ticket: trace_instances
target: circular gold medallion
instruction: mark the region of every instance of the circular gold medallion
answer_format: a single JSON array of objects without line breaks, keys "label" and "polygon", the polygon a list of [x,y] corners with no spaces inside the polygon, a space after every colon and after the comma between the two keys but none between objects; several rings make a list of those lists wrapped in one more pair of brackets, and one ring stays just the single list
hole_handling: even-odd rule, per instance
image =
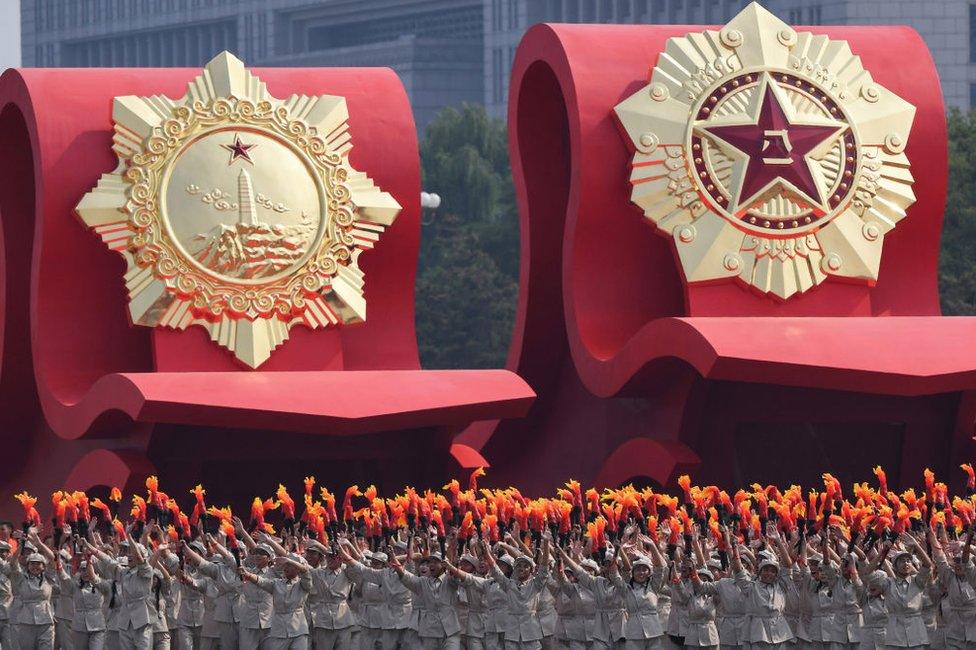
[{"label": "circular gold medallion", "polygon": [[905,152],[916,108],[876,82],[847,43],[809,32],[798,32],[754,1],[724,27],[670,39],[654,67],[649,83],[616,106],[614,111],[634,152],[630,169],[631,199],[664,235],[671,237],[686,283],[708,283],[731,278],[760,293],[786,300],[810,290],[832,277],[872,284],[878,279],[884,235],[895,227],[915,200],[910,164]]},{"label": "circular gold medallion", "polygon": [[212,130],[187,143],[164,172],[160,206],[163,223],[173,240],[186,257],[203,270],[221,280],[254,284],[273,282],[293,272],[304,263],[318,240],[327,217],[321,182],[299,152],[286,142],[265,133],[229,128]]},{"label": "circular gold medallion", "polygon": [[235,58],[226,52],[215,57],[179,101],[163,97],[117,97],[114,104],[116,171],[104,175],[76,208],[81,219],[126,259],[130,317],[134,324],[182,329],[197,324],[250,368],[259,367],[297,324],[315,328],[362,321],[366,316],[363,274],[358,265],[359,254],[372,246],[400,212],[399,203],[348,162],[351,147],[345,98],[330,95],[277,98]]}]

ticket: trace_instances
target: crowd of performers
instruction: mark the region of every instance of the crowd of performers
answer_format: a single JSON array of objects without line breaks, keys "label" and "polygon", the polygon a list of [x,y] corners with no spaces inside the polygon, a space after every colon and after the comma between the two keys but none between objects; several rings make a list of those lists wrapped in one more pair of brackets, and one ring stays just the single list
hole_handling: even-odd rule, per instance
[{"label": "crowd of performers", "polygon": [[201,485],[191,492],[195,502],[189,515],[149,477],[146,494],[131,496],[131,509],[116,488],[106,502],[77,491],[52,494],[50,523],[40,515],[37,499],[26,493],[15,495],[25,509],[22,525],[0,524],[0,648],[179,648],[263,649],[524,648],[832,648],[976,648],[976,572],[971,551],[976,519],[976,474],[966,464],[967,496],[953,496],[928,470],[918,490],[890,491],[882,468],[875,468],[876,480],[846,489],[828,473],[814,490],[755,485],[732,493],[679,478],[680,497],[633,487],[598,492],[571,481],[552,498],[528,499],[516,489],[478,490],[476,470],[465,489],[455,480],[437,492],[410,489],[390,498],[352,486],[337,510],[335,496],[306,477],[301,513],[283,485],[270,499],[255,498],[247,524],[227,508],[208,506]]}]

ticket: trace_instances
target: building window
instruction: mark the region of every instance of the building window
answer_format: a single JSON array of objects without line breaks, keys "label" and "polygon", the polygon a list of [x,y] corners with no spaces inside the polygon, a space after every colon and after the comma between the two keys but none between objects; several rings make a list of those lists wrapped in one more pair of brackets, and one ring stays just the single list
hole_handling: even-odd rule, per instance
[{"label": "building window", "polygon": [[790,24],[795,25],[802,23],[802,9],[798,8],[794,8],[789,10],[788,17],[788,21]]},{"label": "building window", "polygon": [[822,8],[820,5],[816,5],[809,7],[808,12],[808,25],[822,25]]},{"label": "building window", "polygon": [[970,99],[969,103],[970,109],[976,109],[976,83],[970,83]]},{"label": "building window", "polygon": [[492,68],[493,86],[493,101],[498,104],[501,100],[502,90],[502,69],[503,65],[502,58],[502,51],[499,47],[493,50],[493,64]]},{"label": "building window", "polygon": [[969,59],[971,63],[976,63],[976,4],[969,4],[969,34],[970,54]]}]

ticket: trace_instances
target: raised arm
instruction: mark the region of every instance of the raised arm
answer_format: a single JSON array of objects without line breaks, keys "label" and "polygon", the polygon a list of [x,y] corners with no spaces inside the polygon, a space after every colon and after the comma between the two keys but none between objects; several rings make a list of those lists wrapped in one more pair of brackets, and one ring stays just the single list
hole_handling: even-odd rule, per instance
[{"label": "raised arm", "polygon": [[962,561],[964,565],[968,566],[971,556],[971,551],[974,533],[974,526],[970,525],[967,533],[966,540],[963,547],[962,557]]},{"label": "raised arm", "polygon": [[883,565],[891,550],[892,546],[891,542],[885,542],[880,550],[870,562],[859,571],[861,579],[864,580]]},{"label": "raised arm", "polygon": [[786,571],[792,569],[794,562],[789,550],[781,535],[775,529],[772,525],[767,532],[767,539],[773,542],[774,549],[782,565]]},{"label": "raised arm", "polygon": [[104,564],[112,566],[116,563],[113,558],[92,544],[87,540],[82,540],[82,542],[90,553]]},{"label": "raised arm", "polygon": [[46,545],[41,540],[36,531],[32,530],[29,534],[29,539],[31,542],[48,561],[49,565],[53,565],[56,559],[55,553]]},{"label": "raised arm", "polygon": [[196,566],[200,565],[206,560],[194,550],[185,540],[181,542],[183,553],[185,560]]},{"label": "raised arm", "polygon": [[133,552],[132,555],[133,559],[133,563],[137,566],[143,565],[146,562],[147,558],[145,554],[144,547],[133,539],[131,533],[127,535],[127,539]]},{"label": "raised arm", "polygon": [[[918,558],[923,568],[930,569],[932,566],[932,560],[926,552],[924,548],[915,537],[907,533],[901,535],[906,545]],[[930,528],[928,534],[930,536],[930,540],[935,540],[934,539]]]},{"label": "raised arm", "polygon": [[255,542],[244,526],[242,520],[235,515],[232,520],[238,540],[244,543],[245,547],[250,551],[257,547]]},{"label": "raised arm", "polygon": [[273,593],[274,589],[274,580],[249,572],[242,566],[239,570],[239,574],[242,581],[252,583],[259,588],[268,593]]},{"label": "raised arm", "polygon": [[551,537],[548,530],[543,535],[542,549],[540,558],[536,566],[536,571],[537,575],[547,575],[549,571]]},{"label": "raised arm", "polygon": [[259,538],[265,543],[272,547],[278,557],[282,557],[288,554],[287,550],[270,535],[262,532],[263,533],[259,533]]},{"label": "raised arm", "polygon": [[392,558],[389,565],[397,574],[404,586],[414,593],[420,595],[422,590],[422,579],[404,568],[396,558]]},{"label": "raised arm", "polygon": [[304,563],[296,562],[287,557],[278,557],[276,560],[276,565],[280,568],[286,565],[290,565],[298,571],[301,576],[309,573],[310,567]]},{"label": "raised arm", "polygon": [[724,538],[726,547],[728,548],[731,554],[731,567],[733,571],[733,575],[743,572],[743,567],[739,547],[737,540],[733,540],[730,532],[727,527],[723,525],[721,531]]},{"label": "raised arm", "polygon": [[[645,546],[652,563],[654,567],[663,568],[667,566],[667,562],[665,557],[661,552],[657,544],[652,542],[652,543]],[[630,566],[629,558],[625,560],[625,568],[629,570]],[[626,558],[626,553],[622,556]],[[703,566],[704,564],[704,560],[702,560]]]},{"label": "raised arm", "polygon": [[701,535],[698,527],[696,524],[693,528],[692,543],[695,558],[698,566],[703,567],[707,565],[706,559],[701,541]]}]

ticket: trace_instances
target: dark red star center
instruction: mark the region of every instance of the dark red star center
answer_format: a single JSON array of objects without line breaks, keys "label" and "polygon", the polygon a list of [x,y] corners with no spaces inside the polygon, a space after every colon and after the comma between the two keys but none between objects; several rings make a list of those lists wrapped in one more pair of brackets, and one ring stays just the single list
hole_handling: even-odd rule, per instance
[{"label": "dark red star center", "polygon": [[257,146],[256,144],[245,144],[240,140],[240,136],[236,134],[233,144],[221,144],[222,147],[231,152],[231,156],[228,165],[232,164],[239,158],[241,158],[249,163],[253,164],[248,152]]},{"label": "dark red star center", "polygon": [[759,195],[777,182],[785,182],[805,200],[822,209],[824,198],[813,176],[806,156],[826,141],[835,137],[848,127],[841,124],[824,125],[792,123],[773,88],[771,79],[765,86],[758,116],[755,123],[730,125],[702,126],[704,131],[734,148],[747,156],[746,165],[736,203],[740,207],[748,207]]}]

